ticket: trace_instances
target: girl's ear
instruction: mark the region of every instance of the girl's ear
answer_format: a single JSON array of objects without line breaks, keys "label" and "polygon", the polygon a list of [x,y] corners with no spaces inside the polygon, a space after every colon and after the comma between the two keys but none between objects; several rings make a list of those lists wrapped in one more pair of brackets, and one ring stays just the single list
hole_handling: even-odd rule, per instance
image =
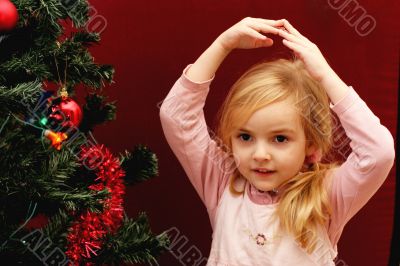
[{"label": "girl's ear", "polygon": [[310,156],[312,154],[317,150],[315,145],[313,144],[309,144],[306,149],[306,156]]},{"label": "girl's ear", "polygon": [[306,157],[305,162],[309,164],[312,163],[318,162],[320,161],[322,157],[322,153],[321,149],[318,149],[315,145],[311,145],[307,148],[306,153]]}]

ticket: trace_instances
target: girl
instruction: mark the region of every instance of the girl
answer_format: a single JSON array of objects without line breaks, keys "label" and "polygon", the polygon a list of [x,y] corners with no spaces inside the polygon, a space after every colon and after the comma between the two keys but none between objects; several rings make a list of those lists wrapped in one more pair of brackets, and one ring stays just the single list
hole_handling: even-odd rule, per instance
[{"label": "girl", "polygon": [[[332,70],[315,44],[302,35],[286,20],[268,20],[256,18],[245,18],[221,34],[197,60],[186,68],[165,99],[161,107],[160,114],[163,130],[169,144],[207,208],[213,230],[213,239],[208,265],[336,265],[333,261],[337,255],[337,244],[345,224],[364,206],[385,180],[394,162],[394,141],[389,131],[380,122],[352,87],[348,87]],[[209,134],[204,117],[203,108],[210,84],[219,65],[233,49],[246,49],[272,46],[273,42],[267,34],[274,34],[283,37],[283,44],[292,50],[298,59],[264,62],[249,69],[232,87],[220,111],[220,121],[216,136]],[[337,135],[334,117],[331,110],[336,114],[350,140],[351,152],[344,163],[322,163],[321,159],[333,148],[340,154],[338,147],[333,147],[333,136]]]}]

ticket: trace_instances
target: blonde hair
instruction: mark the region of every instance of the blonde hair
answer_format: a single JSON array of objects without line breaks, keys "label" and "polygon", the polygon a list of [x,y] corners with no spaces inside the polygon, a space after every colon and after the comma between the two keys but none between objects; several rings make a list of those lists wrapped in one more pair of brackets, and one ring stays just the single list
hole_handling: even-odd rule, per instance
[{"label": "blonde hair", "polygon": [[[231,138],[236,130],[244,124],[254,112],[271,103],[291,98],[295,101],[297,110],[299,111],[301,123],[305,133],[307,145],[313,145],[320,149],[323,156],[327,155],[332,145],[332,136],[333,120],[329,105],[329,98],[321,84],[311,77],[300,60],[296,59],[291,60],[281,59],[275,61],[260,63],[252,67],[239,78],[230,90],[217,116],[219,121],[216,135],[223,144],[222,148],[229,152],[232,148]],[[310,253],[314,251],[318,239],[317,234],[318,227],[325,224],[331,215],[331,209],[324,183],[327,170],[337,166],[337,162],[331,163],[316,162],[307,166],[304,172],[299,173],[282,184],[287,187],[282,194],[276,212],[275,218],[279,218],[281,228],[292,234],[301,246]],[[230,192],[241,195],[244,191],[237,191],[234,186],[235,181],[241,176],[237,168],[231,177],[230,184]]]}]

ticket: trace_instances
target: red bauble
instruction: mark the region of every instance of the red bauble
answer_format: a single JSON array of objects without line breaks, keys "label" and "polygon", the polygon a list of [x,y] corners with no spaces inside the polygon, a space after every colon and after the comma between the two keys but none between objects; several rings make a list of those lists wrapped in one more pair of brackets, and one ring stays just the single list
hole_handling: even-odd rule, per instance
[{"label": "red bauble", "polygon": [[27,221],[29,222],[25,225],[26,230],[27,229],[38,229],[43,227],[47,225],[49,221],[49,218],[45,215],[41,213],[40,213],[31,219]]},{"label": "red bauble", "polygon": [[18,13],[16,8],[13,3],[8,0],[0,0],[0,31],[8,31],[14,28],[18,20]]},{"label": "red bauble", "polygon": [[48,116],[48,119],[51,123],[53,127],[59,127],[61,126],[64,131],[75,126],[77,128],[82,119],[82,111],[79,105],[75,101],[68,97],[63,98],[58,98],[53,100],[52,104],[49,109],[50,113]]}]

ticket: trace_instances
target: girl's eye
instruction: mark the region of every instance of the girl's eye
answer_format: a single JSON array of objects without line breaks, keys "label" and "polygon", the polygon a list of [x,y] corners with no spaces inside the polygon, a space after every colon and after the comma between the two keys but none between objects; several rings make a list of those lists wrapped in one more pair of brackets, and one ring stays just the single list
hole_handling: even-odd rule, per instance
[{"label": "girl's eye", "polygon": [[285,136],[281,135],[277,135],[276,138],[276,140],[280,143],[286,142],[284,141],[289,139]]},{"label": "girl's eye", "polygon": [[239,134],[238,138],[239,136],[239,140],[240,139],[244,141],[248,141],[250,139],[250,135],[249,134],[241,133],[243,134]]},{"label": "girl's eye", "polygon": [[[243,133],[241,134],[239,134],[238,137],[240,140],[247,142],[251,140],[251,136],[249,134]],[[275,135],[275,139],[277,143],[283,143],[289,140],[288,139],[286,136],[282,135],[277,135],[276,137]]]}]

